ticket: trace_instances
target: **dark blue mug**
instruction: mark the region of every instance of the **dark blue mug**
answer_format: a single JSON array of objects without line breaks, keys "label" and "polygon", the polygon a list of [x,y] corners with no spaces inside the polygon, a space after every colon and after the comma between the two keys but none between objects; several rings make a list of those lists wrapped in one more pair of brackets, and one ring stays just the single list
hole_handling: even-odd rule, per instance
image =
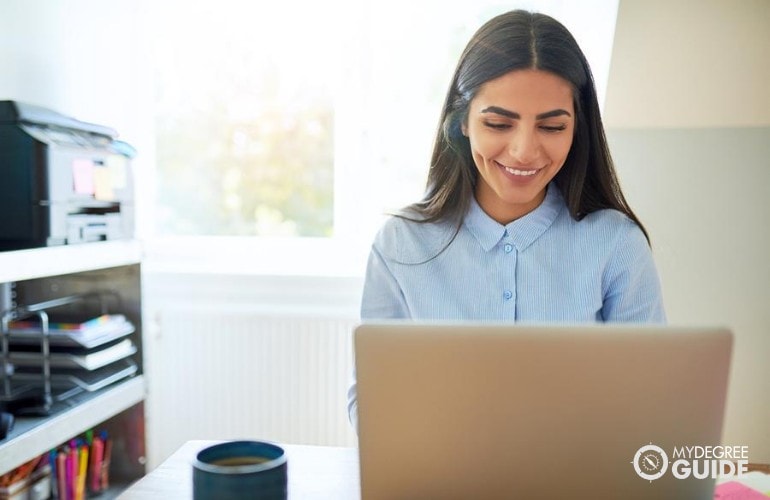
[{"label": "dark blue mug", "polygon": [[268,442],[252,441],[229,441],[210,446],[200,451],[193,463],[193,500],[237,500],[248,499],[271,500],[285,500],[287,496],[287,461],[284,450],[279,446]]}]

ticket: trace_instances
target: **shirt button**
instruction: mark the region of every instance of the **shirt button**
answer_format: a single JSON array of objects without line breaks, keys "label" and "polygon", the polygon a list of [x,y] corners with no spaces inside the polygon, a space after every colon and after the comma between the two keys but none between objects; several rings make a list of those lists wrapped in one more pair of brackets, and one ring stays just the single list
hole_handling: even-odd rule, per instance
[{"label": "shirt button", "polygon": [[504,245],[504,249],[505,253],[509,253],[513,250],[513,246],[509,243]]},{"label": "shirt button", "polygon": [[503,294],[503,296],[505,300],[509,300],[511,299],[513,295],[511,291],[509,290],[505,290]]}]

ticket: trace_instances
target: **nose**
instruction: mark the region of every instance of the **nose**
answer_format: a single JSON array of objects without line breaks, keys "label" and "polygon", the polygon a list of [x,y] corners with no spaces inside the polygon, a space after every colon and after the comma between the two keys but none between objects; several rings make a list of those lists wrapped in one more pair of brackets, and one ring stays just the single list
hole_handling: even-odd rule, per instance
[{"label": "nose", "polygon": [[522,126],[514,135],[509,145],[509,153],[519,164],[528,165],[534,162],[540,154],[540,141],[535,131],[531,130],[524,130]]}]

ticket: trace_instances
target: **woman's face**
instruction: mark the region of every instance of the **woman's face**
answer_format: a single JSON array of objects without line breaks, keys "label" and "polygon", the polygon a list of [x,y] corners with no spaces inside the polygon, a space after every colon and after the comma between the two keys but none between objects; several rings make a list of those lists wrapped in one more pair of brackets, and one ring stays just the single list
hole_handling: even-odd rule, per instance
[{"label": "woman's face", "polygon": [[549,72],[528,69],[513,71],[483,84],[470,103],[467,121],[462,130],[469,139],[473,158],[479,173],[475,194],[478,203],[486,213],[501,224],[506,224],[534,210],[544,199],[547,185],[563,166],[572,145],[575,123],[572,88],[566,80]]}]

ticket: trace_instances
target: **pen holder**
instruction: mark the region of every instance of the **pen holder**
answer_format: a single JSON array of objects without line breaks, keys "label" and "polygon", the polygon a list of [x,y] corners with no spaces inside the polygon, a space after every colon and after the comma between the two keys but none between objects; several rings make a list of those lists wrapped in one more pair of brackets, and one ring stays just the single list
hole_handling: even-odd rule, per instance
[{"label": "pen holder", "polygon": [[198,453],[193,463],[193,500],[240,500],[244,499],[283,500],[287,499],[287,461],[284,450],[275,444],[256,441],[230,441],[207,447]]}]

